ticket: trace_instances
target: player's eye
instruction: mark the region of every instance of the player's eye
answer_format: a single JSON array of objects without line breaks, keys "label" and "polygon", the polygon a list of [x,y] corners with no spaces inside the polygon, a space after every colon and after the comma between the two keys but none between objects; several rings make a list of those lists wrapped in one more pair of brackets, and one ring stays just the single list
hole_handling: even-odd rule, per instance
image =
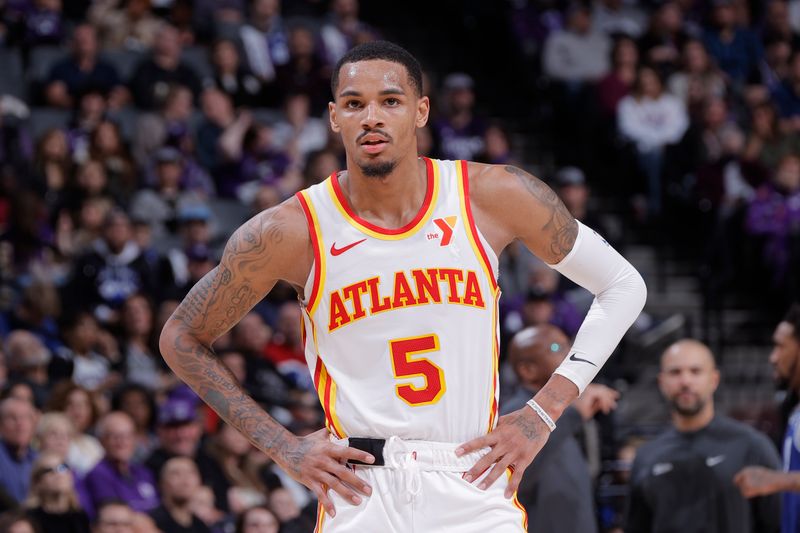
[{"label": "player's eye", "polygon": [[355,109],[359,108],[361,105],[360,101],[354,100],[350,100],[345,103],[345,106],[349,109]]},{"label": "player's eye", "polygon": [[400,101],[396,98],[389,98],[386,100],[386,104],[390,106],[395,106],[400,104]]}]

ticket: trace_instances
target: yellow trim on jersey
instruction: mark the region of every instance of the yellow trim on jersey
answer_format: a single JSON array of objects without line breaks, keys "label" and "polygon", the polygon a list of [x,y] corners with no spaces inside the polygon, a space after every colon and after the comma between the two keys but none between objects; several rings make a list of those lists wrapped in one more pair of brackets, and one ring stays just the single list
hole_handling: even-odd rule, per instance
[{"label": "yellow trim on jersey", "polygon": [[[514,491],[512,498],[512,503],[515,507],[521,511],[522,515],[522,525],[523,531],[528,532],[528,517],[527,512],[524,506],[519,502],[518,498],[517,491]],[[506,474],[508,478],[508,482],[510,482],[512,475],[511,469],[506,469]]]},{"label": "yellow trim on jersey", "polygon": [[[311,327],[311,336],[314,346],[314,353],[317,359],[316,365],[321,367],[319,370],[320,374],[319,381],[316,385],[317,392],[322,406],[327,415],[326,420],[326,425],[331,432],[339,438],[346,438],[346,434],[336,413],[337,386],[335,382],[328,372],[326,367],[320,356],[317,337],[316,326],[313,319],[306,309],[306,311]],[[326,388],[328,389],[328,395],[325,394]],[[316,368],[312,371],[316,374]],[[332,423],[328,423],[328,417]],[[330,387],[327,386],[329,381]]]},{"label": "yellow trim on jersey", "polygon": [[[312,303],[311,308],[307,309],[310,318],[317,308],[322,297],[326,276],[326,251],[318,216],[310,195],[305,191],[300,191],[306,201],[309,214],[312,220],[312,228],[309,228],[315,233],[318,250],[319,261],[320,265],[318,278],[315,278],[314,283],[316,287],[315,299]],[[312,289],[312,295],[315,290]]]},{"label": "yellow trim on jersey", "polygon": [[499,366],[499,347],[497,334],[498,322],[498,315],[500,291],[499,289],[495,291],[495,298],[492,310],[492,329],[491,333],[492,337],[492,390],[489,408],[489,423],[487,433],[492,431],[496,424],[496,417],[498,409],[498,402],[497,398],[498,392]]},{"label": "yellow trim on jersey", "polygon": [[477,235],[473,235],[473,232],[470,226],[470,217],[467,208],[466,202],[469,201],[464,189],[464,179],[461,162],[456,160],[455,165],[457,177],[459,196],[463,221],[465,227],[465,231],[477,260],[481,264],[489,282],[489,286],[495,288],[494,275],[490,265],[484,259],[479,246],[476,241]]},{"label": "yellow trim on jersey", "polygon": [[433,190],[430,202],[424,215],[414,227],[400,234],[392,235],[377,232],[365,226],[355,219],[351,217],[345,208],[341,203],[334,189],[332,180],[337,178],[331,177],[326,180],[326,187],[334,205],[335,205],[342,217],[351,225],[368,236],[383,240],[400,240],[411,236],[427,224],[435,210],[439,192],[440,172],[437,160],[430,159],[433,172]]},{"label": "yellow trim on jersey", "polygon": [[316,525],[313,533],[322,533],[323,529],[323,525],[325,518],[325,510],[321,503],[318,502],[317,516]]}]

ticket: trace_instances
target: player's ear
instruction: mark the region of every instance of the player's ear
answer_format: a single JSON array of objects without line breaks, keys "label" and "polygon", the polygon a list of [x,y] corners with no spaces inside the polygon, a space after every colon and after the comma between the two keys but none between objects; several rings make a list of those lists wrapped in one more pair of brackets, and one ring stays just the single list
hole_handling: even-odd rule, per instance
[{"label": "player's ear", "polygon": [[430,107],[430,101],[427,96],[423,96],[418,99],[417,110],[416,123],[416,127],[419,128],[424,127],[427,123],[429,117]]},{"label": "player's ear", "polygon": [[334,102],[329,102],[328,104],[329,114],[330,126],[333,132],[338,133],[340,132],[340,128],[336,121],[336,107]]}]

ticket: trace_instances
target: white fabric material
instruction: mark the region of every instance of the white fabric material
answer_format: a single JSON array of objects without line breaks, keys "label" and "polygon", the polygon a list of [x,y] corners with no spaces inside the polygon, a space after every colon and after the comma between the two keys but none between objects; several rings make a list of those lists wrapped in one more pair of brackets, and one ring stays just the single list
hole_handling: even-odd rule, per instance
[{"label": "white fabric material", "polygon": [[578,236],[570,253],[558,264],[549,266],[595,295],[592,305],[576,336],[570,354],[555,372],[575,383],[581,393],[594,378],[643,308],[646,300],[647,289],[639,272],[594,230],[578,222],[579,228]]},{"label": "white fabric material", "polygon": [[[488,448],[459,458],[454,454],[457,444],[402,439],[394,437],[386,440],[384,448],[385,467],[351,467],[355,474],[374,489],[370,497],[361,496],[363,501],[357,506],[344,499],[333,491],[328,491],[336,509],[336,516],[332,518],[326,514],[318,531],[329,533],[356,532],[417,533],[519,533],[524,531],[525,515],[512,499],[504,498],[504,491],[508,484],[508,476],[502,476],[485,491],[478,488],[480,481],[488,474],[489,470],[471,484],[462,477],[481,456],[488,452]],[[335,444],[347,445],[348,439],[332,439]]]},{"label": "white fabric material", "polygon": [[659,99],[652,99],[644,97],[639,100],[630,95],[622,99],[619,104],[617,113],[618,127],[621,134],[635,143],[640,151],[647,151],[662,147],[667,144],[679,141],[689,126],[688,116],[684,103],[676,97],[669,94],[663,94]]}]

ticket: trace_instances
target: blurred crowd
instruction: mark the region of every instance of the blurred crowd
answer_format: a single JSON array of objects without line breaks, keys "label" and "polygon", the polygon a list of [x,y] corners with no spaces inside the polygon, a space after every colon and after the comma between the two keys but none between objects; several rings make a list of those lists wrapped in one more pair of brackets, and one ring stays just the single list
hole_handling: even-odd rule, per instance
[{"label": "blurred crowd", "polygon": [[[141,531],[313,531],[317,510],[312,496],[228,427],[167,369],[158,351],[157,338],[163,324],[194,283],[213,268],[228,236],[242,221],[345,167],[343,146],[327,123],[331,67],[355,43],[389,37],[406,46],[416,37],[362,20],[358,0],[0,0],[0,405],[0,512],[0,533],[30,519],[32,531],[119,531],[114,524]],[[604,0],[570,4],[556,0],[516,0],[501,4],[520,52],[518,68],[533,71],[529,104],[543,120],[540,129],[485,113],[493,103],[479,100],[481,83],[468,73],[426,70],[424,91],[432,97],[432,121],[418,133],[420,155],[501,164],[536,163],[545,153],[521,153],[509,131],[531,132],[556,164],[545,177],[574,215],[621,247],[636,230],[655,243],[698,252],[709,295],[721,299],[731,288],[759,290],[761,304],[782,310],[800,286],[800,1],[688,0],[663,1]],[[215,346],[218,354],[268,413],[299,435],[322,428],[324,419],[303,355],[296,298],[291,287],[280,285]],[[574,336],[592,299],[515,244],[501,258],[502,328],[506,340],[526,327],[551,324]],[[611,224],[591,198],[622,199],[630,229]],[[508,364],[504,365],[505,401],[519,388],[520,379]],[[617,445],[597,450],[597,459],[617,456]],[[603,523],[619,525],[611,510]]]}]

